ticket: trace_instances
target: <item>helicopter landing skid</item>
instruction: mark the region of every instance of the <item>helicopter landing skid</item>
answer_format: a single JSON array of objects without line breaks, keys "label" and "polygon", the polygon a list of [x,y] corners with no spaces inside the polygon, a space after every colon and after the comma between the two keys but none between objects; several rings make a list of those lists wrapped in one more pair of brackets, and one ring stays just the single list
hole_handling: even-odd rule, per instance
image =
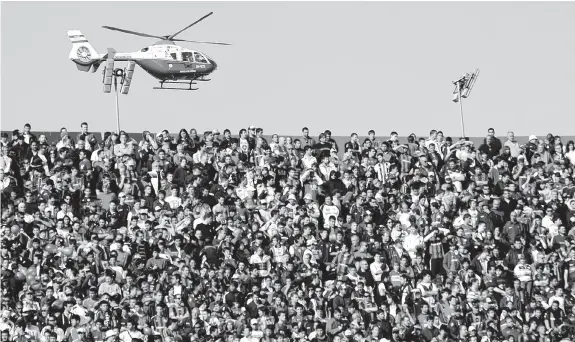
[{"label": "helicopter landing skid", "polygon": [[[198,90],[198,88],[192,88],[192,85],[195,85],[196,83],[192,81],[188,82],[168,81],[160,81],[160,87],[155,87],[152,89],[163,90],[183,90],[187,91]],[[182,88],[168,87],[164,87],[164,83],[173,84],[183,84],[188,85],[188,88]]]},{"label": "helicopter landing skid", "polygon": [[190,91],[194,91],[200,89],[198,88],[181,88],[163,87],[153,87],[153,89],[160,90],[177,90]]}]

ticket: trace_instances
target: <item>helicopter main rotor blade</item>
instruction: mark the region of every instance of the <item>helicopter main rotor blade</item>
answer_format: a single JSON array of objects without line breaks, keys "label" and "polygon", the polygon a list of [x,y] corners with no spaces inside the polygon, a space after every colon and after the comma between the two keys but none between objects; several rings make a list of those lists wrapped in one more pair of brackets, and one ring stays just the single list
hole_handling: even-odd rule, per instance
[{"label": "helicopter main rotor blade", "polygon": [[173,40],[174,37],[179,34],[191,27],[205,19],[213,14],[213,12],[211,12],[206,15],[202,17],[193,23],[189,25],[183,29],[175,33],[168,37],[169,40]]},{"label": "helicopter main rotor blade", "polygon": [[180,39],[170,39],[173,41],[189,42],[194,43],[208,44],[223,45],[232,45],[232,44],[220,42],[216,42],[200,41],[196,41]]},{"label": "helicopter main rotor blade", "polygon": [[123,29],[107,26],[102,26],[102,27],[110,30],[117,31],[129,34],[131,34],[139,36],[153,38],[164,39],[164,37],[152,35],[147,34],[133,31]]}]

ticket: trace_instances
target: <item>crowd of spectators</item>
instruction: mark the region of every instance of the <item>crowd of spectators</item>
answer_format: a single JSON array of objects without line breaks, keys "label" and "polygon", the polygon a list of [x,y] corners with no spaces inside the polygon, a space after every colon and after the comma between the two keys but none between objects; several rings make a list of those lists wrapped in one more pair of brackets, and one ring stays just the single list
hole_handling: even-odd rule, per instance
[{"label": "crowd of spectators", "polygon": [[29,124],[1,137],[0,178],[2,224],[0,341],[66,342],[103,341],[321,342],[554,342],[574,340],[575,312],[575,143],[550,134],[518,142],[511,131],[503,143],[491,128],[478,146],[464,138],[454,140],[433,129],[427,138],[411,135],[403,142],[394,131],[388,139],[378,140],[373,130],[361,141],[356,133],[340,147],[327,130],[314,139],[306,127],[298,139],[273,135],[267,142],[262,129],[252,126],[233,136],[229,130],[202,132],[183,129],[174,137],[167,131],[131,136],[122,131],[97,135],[90,132],[87,123],[81,123],[81,133],[71,137],[63,127],[59,141],[48,142],[46,135],[34,135]]}]

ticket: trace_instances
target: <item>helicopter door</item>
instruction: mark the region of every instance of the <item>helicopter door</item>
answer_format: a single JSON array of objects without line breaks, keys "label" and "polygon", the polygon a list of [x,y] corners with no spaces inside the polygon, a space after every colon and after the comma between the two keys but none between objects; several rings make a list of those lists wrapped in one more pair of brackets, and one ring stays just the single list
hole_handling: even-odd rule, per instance
[{"label": "helicopter door", "polygon": [[186,63],[193,63],[194,61],[193,57],[193,53],[191,52],[182,52],[182,61]]},{"label": "helicopter door", "polygon": [[170,49],[168,50],[169,56],[169,58],[174,59],[172,60],[180,62],[182,61],[182,57],[180,51],[179,51],[175,49]]}]

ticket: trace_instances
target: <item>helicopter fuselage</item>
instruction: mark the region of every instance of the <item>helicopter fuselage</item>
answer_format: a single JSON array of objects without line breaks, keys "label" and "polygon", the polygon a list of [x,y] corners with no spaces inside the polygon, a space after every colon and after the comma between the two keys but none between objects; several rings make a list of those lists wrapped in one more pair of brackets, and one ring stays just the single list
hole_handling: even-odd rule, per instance
[{"label": "helicopter fuselage", "polygon": [[[106,29],[143,37],[161,39],[154,44],[132,53],[119,53],[113,48],[108,48],[106,54],[99,54],[92,46],[86,37],[78,30],[69,30],[67,33],[72,45],[69,55],[70,60],[75,63],[78,70],[82,72],[96,72],[100,65],[105,65],[102,80],[104,92],[109,94],[112,89],[112,82],[118,92],[117,81],[120,77],[121,92],[126,95],[128,94],[136,65],[138,65],[153,77],[159,80],[160,87],[156,89],[197,90],[191,86],[198,81],[210,81],[206,77],[218,68],[214,60],[201,52],[188,49],[179,46],[174,42],[182,42],[221,45],[232,45],[228,43],[191,40],[176,38],[181,33],[202,21],[214,13],[210,12],[182,29],[170,35],[154,35],[108,26],[102,26]],[[186,84],[188,89],[164,87],[164,84]],[[115,68],[115,61],[124,61],[129,63],[123,68]]]},{"label": "helicopter fuselage", "polygon": [[177,45],[170,41],[161,41],[153,45],[132,53],[116,53],[114,57],[114,61],[133,61],[152,76],[162,81],[171,80],[192,80],[204,77],[216,70],[217,66],[214,60],[201,52],[187,49]]}]

